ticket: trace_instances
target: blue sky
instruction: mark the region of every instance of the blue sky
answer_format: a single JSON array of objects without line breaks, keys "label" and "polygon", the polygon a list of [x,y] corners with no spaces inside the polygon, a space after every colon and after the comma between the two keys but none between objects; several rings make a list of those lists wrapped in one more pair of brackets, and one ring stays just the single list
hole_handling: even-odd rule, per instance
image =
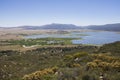
[{"label": "blue sky", "polygon": [[35,25],[35,26],[47,24],[54,23],[72,24],[80,25],[84,26],[85,25],[98,25],[115,23],[119,23],[120,21],[120,0],[0,0],[0,26],[3,27],[11,27],[25,25]]}]

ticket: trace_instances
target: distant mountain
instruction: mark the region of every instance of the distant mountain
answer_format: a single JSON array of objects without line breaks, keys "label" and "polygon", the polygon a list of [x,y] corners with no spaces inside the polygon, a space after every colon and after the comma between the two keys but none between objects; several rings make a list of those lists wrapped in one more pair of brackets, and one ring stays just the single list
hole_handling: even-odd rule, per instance
[{"label": "distant mountain", "polygon": [[3,28],[3,29],[7,29],[12,28],[10,29],[15,28],[21,28],[27,30],[34,30],[47,29],[51,29],[62,30],[75,29],[85,29],[98,30],[111,31],[120,31],[120,23],[112,24],[101,25],[97,25],[83,26],[78,26],[71,24],[60,24],[52,23],[54,24],[50,24],[39,26],[26,26],[12,27],[7,27],[9,28],[5,27],[0,27],[0,29]]},{"label": "distant mountain", "polygon": [[40,26],[21,26],[21,28],[26,29],[34,30],[39,29],[55,29],[59,30],[70,29],[83,29],[79,26],[78,26],[71,24],[57,24],[53,23],[55,24],[51,24]]},{"label": "distant mountain", "polygon": [[115,23],[117,24],[110,24],[102,25],[98,25],[86,26],[87,29],[98,30],[111,31],[120,31],[120,23]]}]

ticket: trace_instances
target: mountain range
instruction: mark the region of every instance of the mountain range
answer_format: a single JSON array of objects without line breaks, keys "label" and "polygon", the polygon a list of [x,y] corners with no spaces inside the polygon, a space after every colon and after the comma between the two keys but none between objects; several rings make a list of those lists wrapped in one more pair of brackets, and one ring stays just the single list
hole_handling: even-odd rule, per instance
[{"label": "mountain range", "polygon": [[[27,30],[33,30],[46,29],[53,29],[60,30],[64,30],[73,29],[71,30],[76,29],[85,29],[98,30],[111,31],[120,31],[120,23],[111,24],[101,25],[96,25],[82,26],[78,26],[71,24],[62,24],[52,23],[54,24],[50,24],[39,26],[25,26],[13,27],[10,28],[21,28]],[[0,27],[3,28],[5,27]]]},{"label": "mountain range", "polygon": [[41,26],[21,26],[20,28],[33,30],[40,29],[55,29],[59,30],[70,29],[83,29],[81,27],[71,24],[60,24],[52,23],[54,24],[49,24]]},{"label": "mountain range", "polygon": [[115,23],[117,24],[112,24],[100,25],[96,25],[86,26],[87,29],[98,30],[111,31],[120,31],[120,23]]}]

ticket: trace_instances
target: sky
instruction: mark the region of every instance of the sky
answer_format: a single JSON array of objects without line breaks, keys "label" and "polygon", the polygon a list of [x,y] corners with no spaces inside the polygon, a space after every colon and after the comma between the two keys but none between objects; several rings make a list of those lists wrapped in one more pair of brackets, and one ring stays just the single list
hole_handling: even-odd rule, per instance
[{"label": "sky", "polygon": [[81,26],[92,25],[99,25],[116,23],[120,23],[120,0],[0,0],[0,27],[12,27],[26,25],[38,26],[48,24],[54,23],[69,24],[73,24]]}]

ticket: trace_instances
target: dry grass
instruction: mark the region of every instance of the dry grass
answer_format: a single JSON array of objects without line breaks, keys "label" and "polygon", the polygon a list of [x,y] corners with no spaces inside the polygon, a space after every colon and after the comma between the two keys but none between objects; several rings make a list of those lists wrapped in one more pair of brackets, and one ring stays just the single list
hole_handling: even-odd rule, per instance
[{"label": "dry grass", "polygon": [[[0,28],[0,40],[18,40],[23,39],[23,35],[27,35],[40,34],[47,34],[45,33],[50,34],[55,34],[61,32],[57,30],[51,30],[53,29],[49,30],[51,29],[47,30],[26,30],[19,28],[9,28],[3,29],[5,28]],[[65,46],[61,45],[63,46],[59,45],[55,45],[57,46],[53,45],[49,45],[51,46],[46,45],[42,46],[37,46],[29,48],[25,48],[19,45],[7,45],[5,46],[0,46],[0,50],[17,50],[24,51],[38,48],[45,47],[73,47],[76,45],[63,45]],[[75,30],[66,30],[66,32],[77,31]],[[76,30],[79,31],[81,30]]]},{"label": "dry grass", "polygon": [[4,40],[15,39],[15,40],[19,39],[23,39],[23,37],[21,36],[26,35],[41,34],[51,33],[55,33],[58,31],[56,30],[24,30],[20,28],[13,28],[11,29],[0,29],[0,40]]},{"label": "dry grass", "polygon": [[42,48],[45,47],[43,48],[56,47],[64,47],[62,48],[71,47],[77,47],[79,45],[46,45],[42,46],[40,45],[33,47],[26,48],[22,46],[18,45],[7,45],[5,46],[0,46],[0,50],[9,50],[22,51],[33,50],[38,48]]},{"label": "dry grass", "polygon": [[27,30],[20,28],[5,28],[7,29],[0,28],[0,40],[4,40],[5,39],[6,40],[13,39],[17,40],[15,39],[23,39],[23,37],[21,36],[26,35],[40,34],[47,34],[45,33],[49,34],[53,34],[60,33],[66,32],[64,33],[76,31],[79,32],[85,32],[90,30],[81,29],[83,30],[66,30],[62,32],[57,30],[50,29],[46,30]]},{"label": "dry grass", "polygon": [[0,46],[0,50],[18,50],[22,48],[20,45],[9,45],[5,46]]}]

